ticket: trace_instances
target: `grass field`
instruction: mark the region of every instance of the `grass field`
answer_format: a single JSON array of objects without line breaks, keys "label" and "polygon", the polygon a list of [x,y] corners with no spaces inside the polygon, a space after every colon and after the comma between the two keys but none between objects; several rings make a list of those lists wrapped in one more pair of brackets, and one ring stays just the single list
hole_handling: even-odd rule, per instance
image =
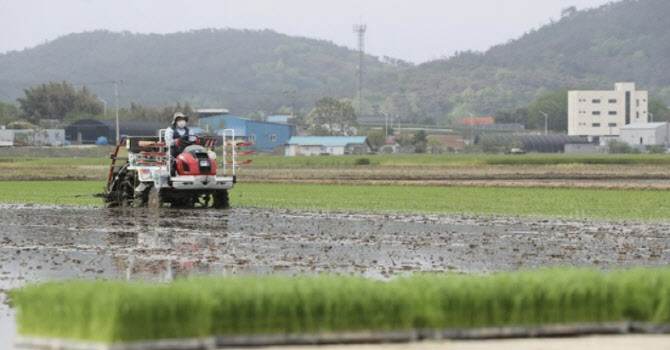
[{"label": "grass field", "polygon": [[74,205],[102,205],[102,200],[99,198],[92,198],[94,194],[102,193],[106,182],[94,181],[0,181],[0,203],[7,203],[53,204],[62,205],[60,204]]},{"label": "grass field", "polygon": [[420,275],[395,279],[387,282],[354,277],[332,276],[290,277],[213,277],[184,279],[168,284],[149,284],[141,282],[104,281],[75,281],[32,285],[10,292],[11,302],[16,311],[19,334],[100,341],[111,343],[131,340],[198,337],[221,335],[347,331],[530,325],[615,321],[670,322],[670,269],[636,269],[605,272],[564,268],[556,269],[501,273],[486,276],[474,275]]},{"label": "grass field", "polygon": [[649,219],[662,220],[668,218],[670,211],[670,197],[666,191],[641,191],[511,188],[371,186],[260,184],[241,184],[232,192],[231,201],[234,205],[268,208],[290,208],[316,210],[379,212],[502,215],[583,218],[620,219]]},{"label": "grass field", "polygon": [[[233,207],[245,207],[336,211],[418,213],[521,216],[602,219],[667,220],[670,212],[670,195],[664,191],[558,189],[512,188],[401,186],[304,185],[300,184],[252,184],[238,183],[231,193],[231,203]],[[11,182],[0,182],[0,203],[29,203],[52,204],[100,205],[102,200],[91,196],[101,192],[105,183],[94,181],[49,181]]]},{"label": "grass field", "polygon": [[[518,156],[512,155],[417,155],[340,156],[336,157],[325,156],[303,157],[259,156],[249,165],[243,166],[238,172],[241,182],[254,183],[299,183],[328,184],[444,186],[551,188],[575,188],[645,190],[670,190],[670,157],[665,155],[541,155],[535,154]],[[22,158],[0,157],[0,181],[28,180],[33,181],[103,181],[107,176],[109,161],[106,157],[60,158]],[[370,165],[355,165],[362,159],[370,162]]]},{"label": "grass field", "polygon": [[[471,154],[395,154],[393,155],[357,155],[335,156],[305,156],[293,157],[262,155],[253,157],[254,161],[251,166],[272,166],[306,167],[356,166],[359,159],[364,158],[369,159],[372,166],[405,166],[409,165],[420,166],[480,165],[543,165],[576,164],[651,165],[670,165],[670,155],[660,154],[601,154],[591,155],[541,154],[509,155]],[[87,153],[77,156],[61,157],[27,156],[16,156],[0,155],[0,165],[7,164],[48,165],[109,165],[109,159],[105,156],[97,156]]]},{"label": "grass field", "polygon": [[[455,154],[435,155],[415,154],[410,155],[323,156],[304,157],[256,156],[252,164],[241,167],[239,174],[242,182],[323,183],[339,184],[355,182],[356,184],[417,185],[528,187],[555,187],[572,188],[574,181],[582,181],[577,187],[584,188],[648,189],[670,189],[670,155],[572,155],[550,154],[508,155],[463,155]],[[89,157],[34,158],[6,157],[0,156],[0,181],[28,180],[33,181],[103,181],[106,177],[110,160],[105,157]],[[482,184],[468,181],[488,181]],[[362,162],[368,165],[356,165]]]},{"label": "grass field", "polygon": [[284,157],[280,156],[256,156],[253,165],[258,166],[354,166],[359,158],[366,158],[370,160],[370,165],[377,166],[402,166],[406,165],[425,166],[474,165],[546,165],[569,164],[665,164],[670,165],[670,155],[644,154],[637,155],[609,154],[584,155],[547,154],[505,155],[469,154],[442,154],[438,155],[424,154],[396,154],[398,155],[320,156]]},{"label": "grass field", "polygon": [[11,167],[30,167],[53,166],[60,166],[69,167],[83,165],[83,166],[98,165],[110,166],[110,158],[85,157],[77,158],[20,158],[0,157],[0,166],[8,168]]}]

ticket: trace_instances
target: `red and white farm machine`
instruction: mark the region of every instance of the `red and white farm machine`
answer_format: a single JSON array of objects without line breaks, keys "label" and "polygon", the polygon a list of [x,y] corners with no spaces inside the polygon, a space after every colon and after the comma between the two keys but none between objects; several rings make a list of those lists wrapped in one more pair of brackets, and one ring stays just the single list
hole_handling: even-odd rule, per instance
[{"label": "red and white farm machine", "polygon": [[[158,208],[167,204],[171,207],[187,208],[200,207],[229,208],[229,191],[237,181],[236,170],[239,165],[249,164],[252,160],[238,161],[238,157],[252,154],[254,151],[239,151],[244,147],[254,144],[237,140],[233,129],[226,129],[223,134],[222,173],[217,175],[217,157],[215,152],[216,138],[191,136],[180,140],[186,146],[181,154],[174,158],[171,155],[171,146],[164,142],[165,129],[158,131],[158,136],[123,137],[110,157],[111,163],[107,184],[102,197],[107,207],[145,207]],[[119,157],[119,149],[126,147],[127,157]]]}]

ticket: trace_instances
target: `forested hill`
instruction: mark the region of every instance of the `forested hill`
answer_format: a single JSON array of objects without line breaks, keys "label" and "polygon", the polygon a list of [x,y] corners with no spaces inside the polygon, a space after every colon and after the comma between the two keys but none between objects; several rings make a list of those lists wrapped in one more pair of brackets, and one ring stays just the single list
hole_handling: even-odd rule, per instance
[{"label": "forested hill", "polygon": [[652,97],[661,98],[670,105],[670,0],[642,0],[616,2],[594,9],[582,11],[565,10],[561,18],[508,43],[496,46],[484,53],[464,52],[448,59],[433,61],[389,75],[374,82],[370,92],[377,98],[372,102],[387,108],[405,108],[400,113],[420,117],[427,115],[439,121],[464,117],[469,114],[492,114],[495,110],[522,106],[547,91],[562,88],[592,88],[611,89],[615,81],[634,81],[639,88],[649,90]]},{"label": "forested hill", "polygon": [[[245,114],[260,110],[273,113],[283,106],[287,107],[293,104],[291,91],[296,90],[297,106],[312,106],[316,99],[323,96],[352,97],[356,91],[358,56],[357,51],[335,45],[331,42],[288,36],[267,30],[259,31],[225,29],[227,30],[202,30],[163,35],[119,33],[99,31],[68,35],[31,49],[0,55],[0,101],[12,101],[23,94],[23,89],[50,81],[66,81],[77,86],[85,84],[94,92],[102,96],[111,106],[114,88],[110,81],[123,80],[120,90],[121,103],[127,106],[131,101],[160,106],[166,103],[187,102],[195,106],[226,107],[237,113]],[[404,62],[384,63],[372,56],[366,56],[366,71],[373,77]]]},{"label": "forested hill", "polygon": [[[123,80],[120,92],[122,105],[127,106],[132,101],[147,105],[161,106],[167,103],[187,102],[194,106],[227,107],[237,114],[290,112],[294,89],[298,112],[307,113],[318,98],[325,96],[354,98],[356,91],[357,52],[326,41],[293,37],[270,31],[227,30],[202,30],[164,35],[94,32],[68,35],[34,48],[0,55],[0,101],[10,102],[22,95],[23,89],[50,81],[66,81],[79,86],[84,83],[111,105],[114,101],[112,80]],[[670,105],[670,0],[624,0],[589,10],[565,9],[558,19],[515,40],[493,47],[485,52],[462,52],[450,58],[413,66],[398,60],[382,60],[366,55],[364,114],[391,113],[419,122],[446,124],[470,115],[493,115],[496,110],[521,108],[548,91],[567,88],[610,89],[616,81],[634,81],[640,89],[649,90],[651,96]]]}]

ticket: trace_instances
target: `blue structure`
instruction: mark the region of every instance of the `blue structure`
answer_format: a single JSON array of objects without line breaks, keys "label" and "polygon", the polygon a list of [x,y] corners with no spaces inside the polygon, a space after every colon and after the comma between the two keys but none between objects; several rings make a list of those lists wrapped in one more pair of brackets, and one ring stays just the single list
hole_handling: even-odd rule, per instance
[{"label": "blue structure", "polygon": [[291,137],[296,133],[293,125],[282,124],[258,121],[224,114],[220,115],[202,118],[199,121],[199,127],[203,132],[222,136],[223,129],[235,129],[236,139],[255,143],[256,150],[265,151],[269,151],[279,146],[285,145]]}]

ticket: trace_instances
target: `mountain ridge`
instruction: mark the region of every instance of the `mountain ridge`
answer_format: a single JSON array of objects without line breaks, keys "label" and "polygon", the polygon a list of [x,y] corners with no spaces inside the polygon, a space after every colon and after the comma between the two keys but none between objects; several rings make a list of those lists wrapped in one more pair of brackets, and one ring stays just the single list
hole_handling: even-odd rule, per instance
[{"label": "mountain ridge", "polygon": [[[307,114],[318,98],[327,96],[351,99],[356,105],[358,53],[354,50],[323,40],[290,36],[269,30],[206,29],[168,34],[145,34],[94,32],[71,34],[31,49],[0,56],[0,100],[10,101],[21,95],[22,89],[49,81],[68,81],[76,84],[87,83],[91,90],[105,98],[110,106],[113,99],[111,80],[121,79],[121,103],[126,106],[131,101],[159,106],[168,103],[187,102],[193,106],[226,107],[236,114],[253,115],[291,112],[293,104],[301,115]],[[506,43],[494,46],[483,52],[465,51],[450,57],[415,65],[399,60],[365,56],[363,114],[384,114],[401,115],[410,122],[430,124],[449,124],[469,115],[491,115],[500,110],[508,110],[527,105],[537,98],[551,91],[571,88],[608,89],[617,81],[634,81],[640,89],[649,90],[651,96],[670,104],[670,35],[670,26],[665,25],[664,18],[670,18],[670,0],[623,0],[592,9],[568,12],[565,16]]]},{"label": "mountain ridge", "polygon": [[[247,113],[259,109],[275,109],[290,105],[291,96],[283,98],[281,102],[259,103],[257,96],[269,96],[277,100],[276,96],[291,95],[293,90],[304,105],[309,92],[309,102],[319,95],[347,96],[354,94],[358,54],[354,51],[323,40],[293,37],[268,30],[222,30],[206,29],[169,34],[139,34],[98,31],[70,34],[28,50],[0,55],[0,81],[9,82],[0,86],[0,99],[10,100],[20,96],[22,89],[48,81],[66,81],[76,84],[84,84],[108,100],[113,100],[113,80],[123,81],[121,102],[126,105],[132,101],[157,105],[176,102],[188,102],[192,104],[224,106]],[[366,65],[373,74],[394,67],[372,56],[366,56]]]}]

